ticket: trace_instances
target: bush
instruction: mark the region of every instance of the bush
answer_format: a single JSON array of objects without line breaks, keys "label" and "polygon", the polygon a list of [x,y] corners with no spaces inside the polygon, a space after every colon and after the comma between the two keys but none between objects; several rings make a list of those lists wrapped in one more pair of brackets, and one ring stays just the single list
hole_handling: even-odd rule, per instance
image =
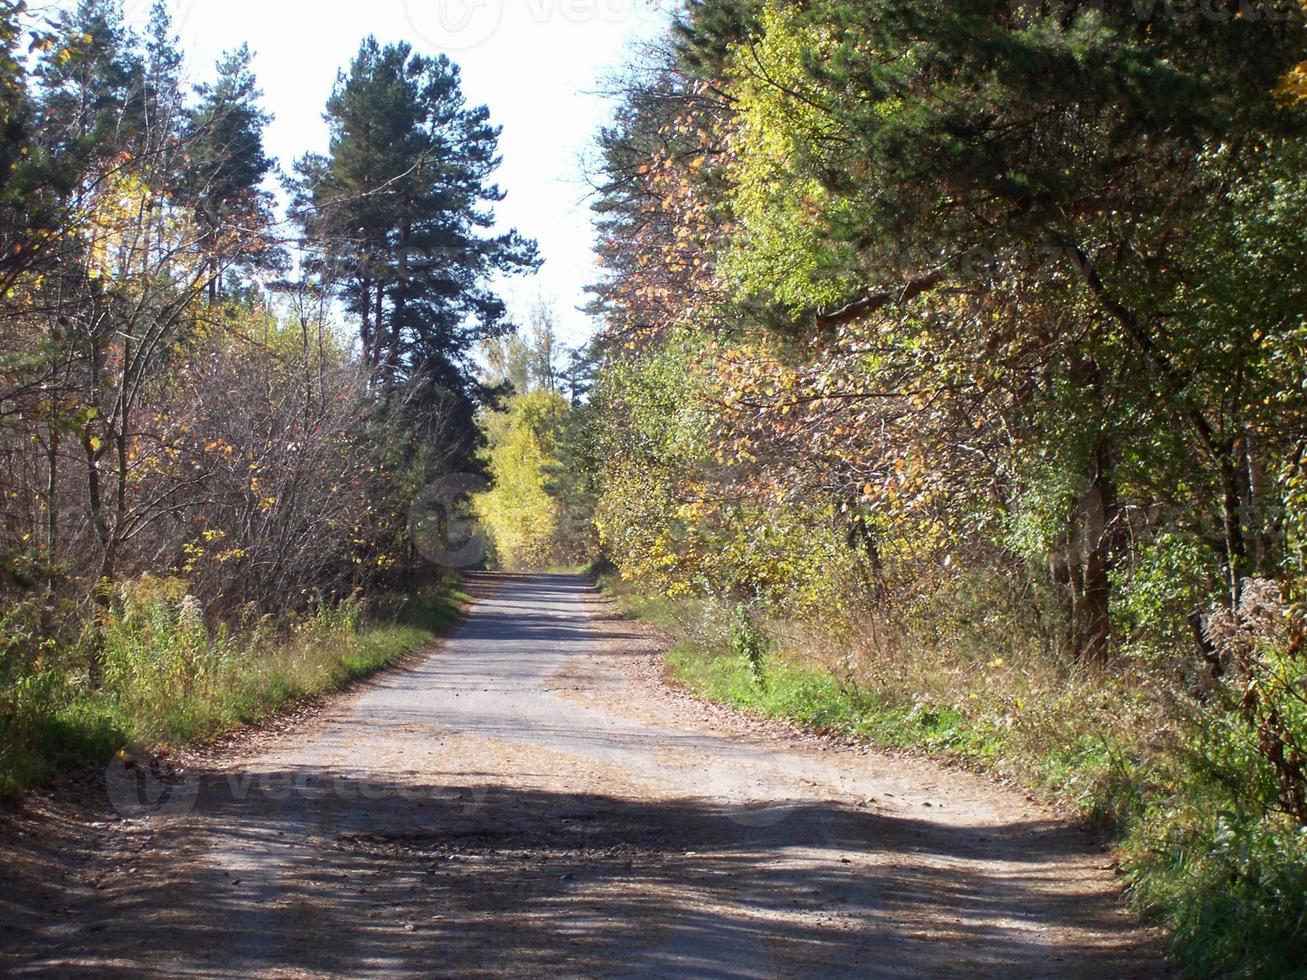
[{"label": "bush", "polygon": [[758,688],[766,688],[766,682],[764,658],[765,650],[765,639],[755,624],[746,606],[742,603],[737,603],[734,608],[731,634],[733,647],[736,654],[744,663],[753,682]]}]

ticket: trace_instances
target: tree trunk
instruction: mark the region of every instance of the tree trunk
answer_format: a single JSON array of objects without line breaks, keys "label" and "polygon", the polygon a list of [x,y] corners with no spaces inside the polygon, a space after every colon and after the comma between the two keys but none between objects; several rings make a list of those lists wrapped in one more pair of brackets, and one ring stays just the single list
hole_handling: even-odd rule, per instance
[{"label": "tree trunk", "polygon": [[1222,518],[1226,556],[1227,582],[1230,608],[1237,608],[1245,562],[1246,552],[1241,520],[1241,500],[1239,482],[1238,464],[1233,447],[1227,447],[1220,464],[1222,491]]},{"label": "tree trunk", "polygon": [[363,363],[371,369],[375,367],[375,332],[371,323],[371,279],[365,278],[361,281],[362,309],[362,315],[360,333]]},{"label": "tree trunk", "polygon": [[1102,664],[1109,660],[1111,637],[1110,601],[1111,597],[1111,567],[1115,521],[1118,506],[1113,475],[1113,461],[1108,441],[1100,436],[1095,446],[1093,465],[1088,489],[1082,500],[1082,529],[1081,583],[1082,591],[1077,642],[1077,658],[1083,663]]},{"label": "tree trunk", "polygon": [[384,320],[384,305],[385,289],[379,283],[376,290],[376,295],[374,319],[375,340],[377,347],[377,363],[383,391],[388,391],[391,387],[389,378],[386,374],[385,366],[389,362],[390,356],[387,345],[389,341],[388,335],[383,326]]},{"label": "tree trunk", "polygon": [[46,584],[47,595],[53,596],[55,588],[55,580],[53,570],[55,557],[58,546],[58,510],[59,506],[58,485],[58,457],[60,441],[59,423],[56,398],[52,395],[50,399],[49,442],[47,453],[46,519],[45,538],[45,553],[47,569]]}]

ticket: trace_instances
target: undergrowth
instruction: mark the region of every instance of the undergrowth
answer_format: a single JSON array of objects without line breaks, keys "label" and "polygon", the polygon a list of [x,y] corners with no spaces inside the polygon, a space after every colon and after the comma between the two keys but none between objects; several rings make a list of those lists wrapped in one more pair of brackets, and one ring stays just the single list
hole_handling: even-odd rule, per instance
[{"label": "undergrowth", "polygon": [[291,703],[329,691],[384,666],[430,640],[455,619],[466,596],[448,582],[433,583],[407,596],[387,596],[366,606],[357,595],[335,603],[320,603],[303,613],[278,618],[249,616],[235,626],[209,624],[183,579],[143,577],[119,589],[98,617],[95,658],[82,649],[49,646],[20,670],[11,662],[0,695],[0,796],[11,797],[24,790],[47,783],[70,766],[105,762],[126,743],[155,747],[193,742],[261,719]]}]

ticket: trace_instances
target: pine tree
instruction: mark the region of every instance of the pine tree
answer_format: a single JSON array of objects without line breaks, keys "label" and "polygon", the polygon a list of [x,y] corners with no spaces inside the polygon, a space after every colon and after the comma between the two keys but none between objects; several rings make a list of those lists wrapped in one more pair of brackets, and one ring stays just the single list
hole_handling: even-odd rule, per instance
[{"label": "pine tree", "polygon": [[732,47],[758,31],[758,15],[763,4],[758,0],[688,0],[672,25],[673,37],[680,62],[696,76],[711,78],[720,77],[729,61]]},{"label": "pine tree", "polygon": [[143,103],[147,129],[175,134],[184,106],[185,100],[181,82],[183,59],[167,6],[162,0],[156,0],[151,8],[146,32],[144,48]]},{"label": "pine tree", "polygon": [[382,46],[368,37],[326,105],[331,138],[328,156],[309,156],[298,161],[295,212],[309,238],[320,245],[313,268],[326,281],[335,283],[350,312],[359,318],[362,353],[382,393],[405,385],[421,392],[420,401],[443,404],[468,453],[476,440],[473,413],[483,395],[476,382],[470,356],[477,342],[508,331],[503,301],[488,287],[492,274],[530,271],[537,265],[534,243],[512,231],[495,236],[485,233],[494,223],[492,206],[504,196],[489,178],[498,165],[498,133],[485,107],[467,107],[456,66],[445,57],[424,58],[404,43]]},{"label": "pine tree", "polygon": [[21,18],[26,5],[15,0],[3,0],[0,4],[0,293],[5,292],[15,276],[30,265],[38,242],[53,220],[48,211],[48,195],[39,193],[52,174],[34,138],[35,132],[33,106],[27,86],[28,77],[19,43],[22,36]]},{"label": "pine tree", "polygon": [[143,126],[143,88],[139,82],[145,72],[134,34],[125,23],[119,0],[81,0],[57,30],[58,40],[46,48],[35,70],[40,85],[44,140],[53,152],[105,159],[116,157],[131,144]]},{"label": "pine tree", "polygon": [[[264,150],[263,131],[272,117],[258,106],[261,94],[251,68],[252,54],[244,44],[218,61],[216,81],[196,87],[199,100],[189,119],[188,146],[187,193],[206,244],[205,251],[217,252],[220,243],[212,240],[234,222],[250,227],[263,227],[271,218],[272,198],[261,186],[276,165]],[[209,286],[209,298],[212,303],[222,293],[224,276],[237,279],[255,269],[278,267],[283,261],[282,253],[259,251],[242,255],[240,262],[220,271],[216,263]]]}]

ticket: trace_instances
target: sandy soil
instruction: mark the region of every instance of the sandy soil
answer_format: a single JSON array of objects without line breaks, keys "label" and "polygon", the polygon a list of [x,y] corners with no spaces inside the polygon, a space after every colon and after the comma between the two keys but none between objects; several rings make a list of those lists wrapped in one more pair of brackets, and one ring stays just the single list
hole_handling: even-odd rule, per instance
[{"label": "sandy soil", "polygon": [[224,976],[509,975],[720,977],[1150,977],[1171,975],[1151,934],[1131,924],[1106,856],[1088,836],[1010,790],[927,762],[839,746],[700,702],[662,682],[656,637],[617,616],[584,580],[569,576],[484,577],[487,592],[455,636],[427,654],[338,698],[313,715],[164,772],[119,763],[98,803],[90,787],[9,815],[0,828],[0,970],[16,973]]}]

